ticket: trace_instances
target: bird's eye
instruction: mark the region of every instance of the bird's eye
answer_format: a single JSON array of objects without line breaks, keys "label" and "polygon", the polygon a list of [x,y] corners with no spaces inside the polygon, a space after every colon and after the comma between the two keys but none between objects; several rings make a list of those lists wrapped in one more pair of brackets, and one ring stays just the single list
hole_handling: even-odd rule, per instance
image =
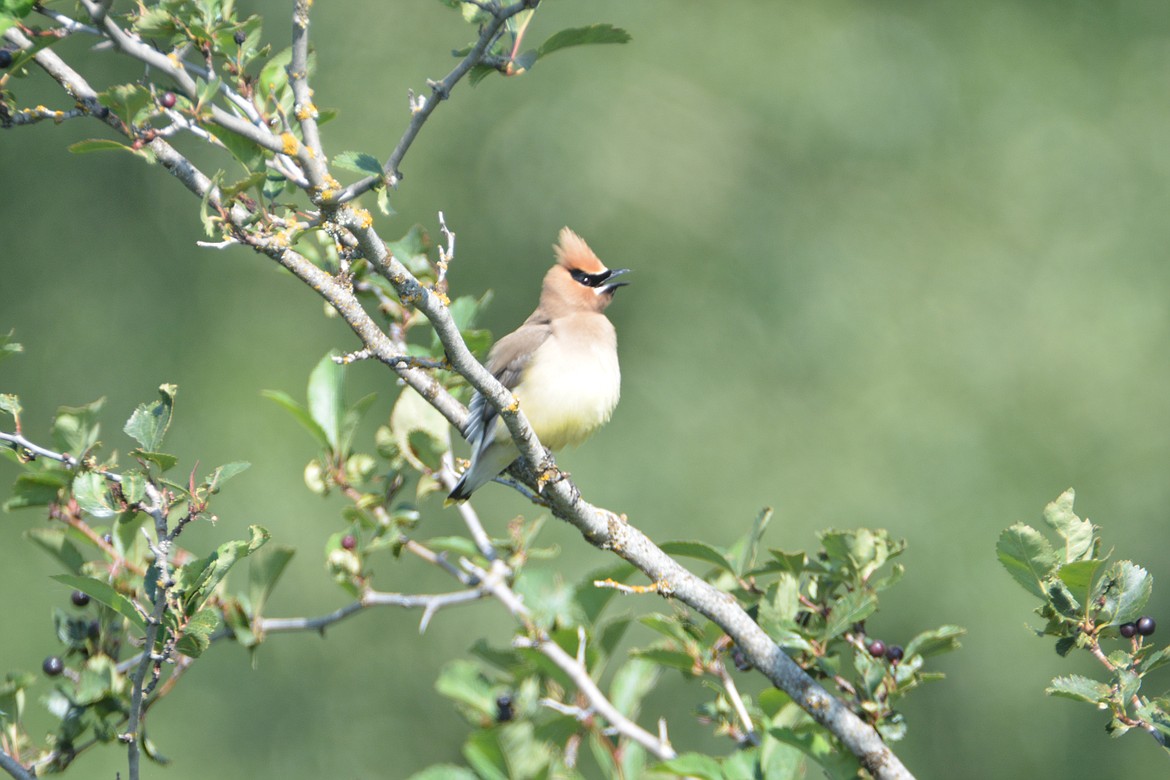
[{"label": "bird's eye", "polygon": [[589,274],[579,269],[571,269],[570,273],[573,279],[579,283],[588,287],[595,288],[604,283],[609,274],[605,272],[597,274]]}]

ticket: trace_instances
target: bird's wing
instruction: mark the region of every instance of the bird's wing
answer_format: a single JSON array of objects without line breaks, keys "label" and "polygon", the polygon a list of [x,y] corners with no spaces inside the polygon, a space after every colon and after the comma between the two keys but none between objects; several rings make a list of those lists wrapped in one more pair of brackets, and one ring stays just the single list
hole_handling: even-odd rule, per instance
[{"label": "bird's wing", "polygon": [[[504,337],[494,345],[488,357],[486,367],[507,389],[512,390],[519,384],[524,371],[536,351],[552,334],[550,321],[530,318],[521,327]],[[494,437],[494,426],[499,414],[477,390],[469,405],[470,423],[467,433],[467,439],[477,451],[485,448]]]}]

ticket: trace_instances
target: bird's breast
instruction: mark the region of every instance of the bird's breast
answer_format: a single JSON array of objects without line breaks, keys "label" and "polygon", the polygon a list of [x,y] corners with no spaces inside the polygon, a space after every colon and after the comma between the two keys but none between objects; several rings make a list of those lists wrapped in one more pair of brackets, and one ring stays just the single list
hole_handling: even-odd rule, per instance
[{"label": "bird's breast", "polygon": [[537,350],[513,393],[519,401],[521,408],[543,444],[553,449],[578,444],[609,419],[620,397],[620,375],[613,327],[605,317],[595,315],[582,322],[554,323],[553,333]]}]

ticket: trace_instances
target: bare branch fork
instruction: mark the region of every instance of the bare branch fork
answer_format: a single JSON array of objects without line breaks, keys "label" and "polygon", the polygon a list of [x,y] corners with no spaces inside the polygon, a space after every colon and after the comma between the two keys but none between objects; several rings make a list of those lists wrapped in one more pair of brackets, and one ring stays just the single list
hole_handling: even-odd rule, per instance
[{"label": "bare branch fork", "polygon": [[[305,67],[308,29],[308,1],[299,1],[294,16],[290,78],[304,143],[288,144],[292,134],[278,134],[215,106],[210,120],[278,154],[290,153],[309,183],[308,194],[320,211],[322,226],[349,233],[363,256],[393,285],[402,303],[415,306],[433,325],[453,367],[498,410],[527,464],[527,481],[559,517],[575,526],[591,544],[619,555],[646,574],[660,594],[680,600],[717,624],[729,635],[750,662],[844,744],[877,779],[888,780],[913,777],[876,731],[805,673],[732,598],[682,567],[622,516],[585,502],[569,479],[557,479],[555,462],[540,444],[514,398],[469,352],[441,296],[424,286],[387,249],[369,214],[348,202],[379,183],[374,176],[340,190],[333,188],[316,128]],[[344,281],[332,276],[251,222],[253,214],[239,202],[226,205],[211,180],[160,136],[144,143],[167,171],[223,215],[229,236],[262,252],[284,266],[330,303],[362,341],[362,351],[386,364],[461,431],[465,427],[467,411],[425,369],[402,361],[406,346],[385,334]],[[525,0],[506,7],[486,6],[492,16],[469,53],[443,81],[432,84],[432,94],[413,109],[409,124],[383,169],[392,182],[399,177],[398,164],[437,105],[480,59],[511,16],[535,5],[534,0]],[[96,26],[121,51],[167,74],[192,95],[195,81],[180,65],[118,28],[95,0],[80,0]],[[36,53],[35,61],[90,113],[119,133],[127,130],[102,108],[88,83],[47,48]],[[8,43],[28,49],[32,43],[14,26],[3,34]]]}]

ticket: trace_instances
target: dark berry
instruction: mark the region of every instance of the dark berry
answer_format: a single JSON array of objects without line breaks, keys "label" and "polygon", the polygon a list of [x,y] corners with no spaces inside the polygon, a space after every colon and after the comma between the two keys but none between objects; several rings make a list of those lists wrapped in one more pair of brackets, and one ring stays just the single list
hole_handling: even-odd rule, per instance
[{"label": "dark berry", "polygon": [[74,605],[78,607],[84,607],[88,605],[90,601],[89,595],[79,590],[74,590],[71,594],[71,600]]},{"label": "dark berry", "polygon": [[513,707],[513,701],[510,695],[506,694],[502,694],[496,699],[497,713],[496,722],[507,722],[512,720],[514,716]]},{"label": "dark berry", "polygon": [[245,43],[247,36],[242,30],[238,31],[234,34],[234,40],[237,46],[241,46]]},{"label": "dark berry", "polygon": [[901,646],[893,645],[886,650],[886,656],[891,662],[896,663],[902,660],[904,656],[904,650]]},{"label": "dark berry", "polygon": [[1135,623],[1130,622],[1120,625],[1118,630],[1122,637],[1127,638],[1132,638],[1137,632],[1137,628]]},{"label": "dark berry", "polygon": [[745,672],[749,671],[753,668],[753,664],[749,661],[744,653],[738,646],[732,648],[731,653],[732,662],[737,670],[741,672]]},{"label": "dark berry", "polygon": [[111,533],[106,533],[101,537],[104,543],[108,545],[112,545],[113,539]]},{"label": "dark berry", "polygon": [[49,656],[43,661],[42,669],[46,675],[52,677],[59,676],[64,670],[64,664],[62,659],[58,656]]},{"label": "dark berry", "polygon": [[1141,616],[1136,622],[1136,632],[1142,636],[1149,636],[1155,633],[1156,627],[1156,622],[1152,617],[1146,616]]},{"label": "dark berry", "polygon": [[7,49],[0,49],[0,68],[6,68],[10,67],[13,61],[13,57],[12,52]]},{"label": "dark berry", "polygon": [[92,640],[96,640],[100,638],[101,628],[100,620],[94,619],[87,624],[87,637]]},{"label": "dark berry", "polygon": [[880,640],[874,640],[866,647],[870,655],[875,658],[881,658],[886,655],[887,651],[886,645]]},{"label": "dark berry", "polygon": [[174,93],[167,91],[162,97],[160,101],[163,107],[169,109],[174,107],[177,99]]},{"label": "dark berry", "polygon": [[357,543],[355,536],[351,534],[347,534],[341,541],[341,546],[347,550],[352,550],[356,547]]}]

